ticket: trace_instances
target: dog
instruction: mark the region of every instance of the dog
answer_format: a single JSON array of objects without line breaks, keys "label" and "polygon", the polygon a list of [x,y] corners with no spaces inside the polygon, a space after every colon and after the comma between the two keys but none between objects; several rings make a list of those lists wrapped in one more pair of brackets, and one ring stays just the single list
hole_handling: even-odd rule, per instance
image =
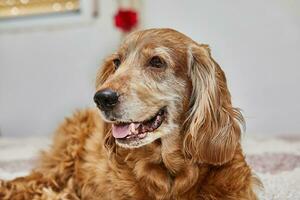
[{"label": "dog", "polygon": [[23,199],[46,200],[146,200],[154,199],[169,200],[256,200],[255,188],[260,187],[260,181],[255,176],[246,162],[241,148],[240,139],[244,120],[240,111],[232,106],[231,99],[224,73],[212,56],[208,45],[197,43],[183,34],[171,29],[149,29],[129,34],[116,52],[105,60],[96,77],[96,91],[94,100],[98,108],[88,109],[76,112],[72,117],[66,119],[55,134],[53,144],[49,150],[42,153],[38,163],[30,175],[10,181],[0,181],[0,200],[19,200]]}]

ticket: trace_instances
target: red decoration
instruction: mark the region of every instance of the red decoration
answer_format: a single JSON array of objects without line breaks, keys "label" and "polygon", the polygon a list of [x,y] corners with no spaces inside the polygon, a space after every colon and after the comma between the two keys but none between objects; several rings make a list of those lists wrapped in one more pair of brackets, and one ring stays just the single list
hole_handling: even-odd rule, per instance
[{"label": "red decoration", "polygon": [[114,17],[115,22],[115,26],[120,29],[124,32],[128,32],[130,31],[137,25],[138,21],[138,15],[136,11],[131,9],[119,9],[117,13]]}]

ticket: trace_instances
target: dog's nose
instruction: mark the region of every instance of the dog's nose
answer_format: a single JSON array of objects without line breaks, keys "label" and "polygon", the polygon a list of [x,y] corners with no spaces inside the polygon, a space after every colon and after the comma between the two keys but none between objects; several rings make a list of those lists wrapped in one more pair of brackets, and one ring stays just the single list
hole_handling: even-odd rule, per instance
[{"label": "dog's nose", "polygon": [[96,93],[94,96],[94,100],[96,104],[101,110],[105,111],[112,110],[118,102],[118,93],[110,89],[105,89],[97,92]]}]

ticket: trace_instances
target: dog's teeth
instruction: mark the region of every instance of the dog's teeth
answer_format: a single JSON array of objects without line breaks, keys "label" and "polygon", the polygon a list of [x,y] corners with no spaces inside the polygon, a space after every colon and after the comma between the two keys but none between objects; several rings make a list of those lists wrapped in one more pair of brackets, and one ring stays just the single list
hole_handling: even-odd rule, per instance
[{"label": "dog's teeth", "polygon": [[134,123],[134,127],[136,131],[138,130],[141,125],[141,123]]},{"label": "dog's teeth", "polygon": [[138,137],[139,138],[144,138],[146,135],[146,133],[141,133],[143,134],[139,134]]},{"label": "dog's teeth", "polygon": [[161,120],[161,116],[157,116],[156,120],[154,121],[156,122]]},{"label": "dog's teeth", "polygon": [[131,123],[129,128],[130,130],[130,134],[135,133],[135,124],[133,123]]}]

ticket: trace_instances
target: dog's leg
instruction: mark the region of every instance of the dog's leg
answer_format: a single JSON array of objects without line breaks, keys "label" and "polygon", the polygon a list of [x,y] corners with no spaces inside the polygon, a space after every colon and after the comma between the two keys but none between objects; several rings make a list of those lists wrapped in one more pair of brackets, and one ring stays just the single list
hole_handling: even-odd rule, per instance
[{"label": "dog's leg", "polygon": [[67,118],[63,124],[58,129],[54,138],[53,144],[49,151],[43,152],[40,157],[38,165],[29,176],[17,178],[11,181],[0,181],[0,199],[3,200],[53,200],[57,199],[64,200],[71,200],[79,199],[76,194],[77,189],[76,186],[76,163],[80,162],[80,155],[86,139],[88,138],[91,133],[95,132],[97,128],[99,128],[98,124],[99,118],[98,114],[92,110],[85,110],[74,114],[72,118]]},{"label": "dog's leg", "polygon": [[70,179],[67,184],[63,187],[59,185],[53,180],[46,179],[42,174],[38,173],[33,173],[26,177],[17,178],[11,181],[0,181],[0,199],[3,200],[77,200],[81,199],[76,195],[74,188],[73,179]]}]

